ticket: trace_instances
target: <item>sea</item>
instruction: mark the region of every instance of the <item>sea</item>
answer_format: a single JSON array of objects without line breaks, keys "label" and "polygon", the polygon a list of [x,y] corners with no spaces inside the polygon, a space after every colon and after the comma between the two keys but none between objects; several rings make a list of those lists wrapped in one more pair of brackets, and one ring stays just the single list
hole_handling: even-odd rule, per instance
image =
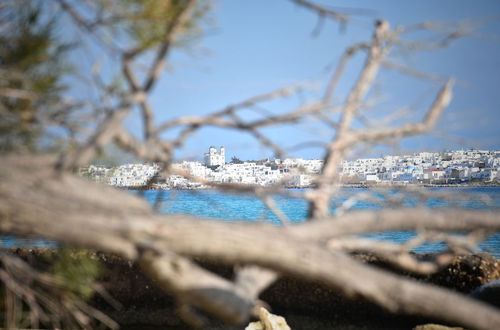
[{"label": "sea", "polygon": [[[412,189],[401,190],[397,189],[376,190],[364,188],[341,188],[336,195],[332,198],[330,206],[332,214],[338,214],[355,210],[377,210],[388,207],[419,207],[424,206],[432,209],[455,208],[487,210],[500,210],[500,187],[429,187],[416,190]],[[216,190],[174,190],[160,191],[156,190],[142,191],[133,191],[129,192],[140,196],[157,208],[161,214],[188,214],[202,218],[207,221],[244,222],[266,222],[280,226],[279,218],[256,196],[224,193]],[[276,205],[291,223],[300,223],[306,221],[307,207],[306,201],[295,196],[305,192],[300,189],[289,189],[289,194],[272,196]],[[0,236],[0,246],[7,247],[55,247],[57,243],[39,239],[22,239],[9,235]],[[402,243],[414,237],[417,233],[411,232],[394,231],[396,232],[372,233],[364,236],[374,239],[386,240],[398,243]],[[494,233],[478,246],[480,251],[490,253],[500,259],[500,233]],[[417,252],[437,252],[447,247],[441,242],[429,242],[413,250]]]}]

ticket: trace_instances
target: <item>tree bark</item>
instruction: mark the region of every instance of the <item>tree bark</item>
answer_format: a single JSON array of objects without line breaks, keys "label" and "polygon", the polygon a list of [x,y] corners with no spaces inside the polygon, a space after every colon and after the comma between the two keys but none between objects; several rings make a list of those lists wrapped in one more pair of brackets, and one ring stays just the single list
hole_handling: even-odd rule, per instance
[{"label": "tree bark", "polygon": [[[185,216],[171,216],[154,214],[147,203],[131,194],[108,187],[92,183],[69,174],[58,174],[52,170],[51,159],[39,159],[32,157],[1,158],[0,175],[0,231],[52,239],[65,243],[115,253],[130,259],[137,259],[150,275],[169,284],[163,286],[173,293],[196,293],[197,307],[219,316],[229,301],[240,301],[224,319],[236,323],[248,318],[255,302],[252,297],[247,297],[233,283],[216,278],[217,275],[195,268],[196,272],[186,271],[177,273],[196,275],[190,279],[172,276],[172,271],[183,267],[172,266],[172,259],[161,259],[166,256],[205,257],[233,264],[253,264],[314,281],[322,282],[350,297],[361,296],[394,312],[420,315],[478,329],[491,329],[500,327],[500,311],[456,293],[396,276],[390,273],[362,264],[341,252],[329,251],[318,244],[317,238],[325,235],[309,228],[309,224],[297,225],[291,229],[262,224],[242,224],[207,221]],[[483,224],[489,224],[488,229],[498,229],[498,213],[494,213],[494,218],[488,216]],[[297,233],[310,231],[309,235]],[[189,269],[191,264],[185,263]]]}]

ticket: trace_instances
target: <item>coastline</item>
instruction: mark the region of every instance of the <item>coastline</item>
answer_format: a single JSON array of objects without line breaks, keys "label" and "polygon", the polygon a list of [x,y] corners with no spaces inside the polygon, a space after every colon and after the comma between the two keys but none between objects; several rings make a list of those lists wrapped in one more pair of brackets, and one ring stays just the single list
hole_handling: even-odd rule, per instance
[{"label": "coastline", "polygon": [[[389,188],[410,187],[431,188],[435,187],[452,188],[479,188],[500,187],[500,182],[484,183],[486,182],[480,182],[476,183],[458,183],[454,184],[448,183],[439,184],[423,183],[406,183],[396,184],[374,183],[345,183],[335,186],[338,188]],[[178,191],[189,190],[218,190],[216,186],[205,185],[201,186],[171,187],[167,188],[163,186],[155,184],[145,186],[113,186],[117,188],[127,190],[142,190],[171,191],[180,190]],[[313,185],[306,186],[284,186],[285,189],[312,189],[316,187]],[[262,187],[266,186],[251,185],[249,186]]]}]

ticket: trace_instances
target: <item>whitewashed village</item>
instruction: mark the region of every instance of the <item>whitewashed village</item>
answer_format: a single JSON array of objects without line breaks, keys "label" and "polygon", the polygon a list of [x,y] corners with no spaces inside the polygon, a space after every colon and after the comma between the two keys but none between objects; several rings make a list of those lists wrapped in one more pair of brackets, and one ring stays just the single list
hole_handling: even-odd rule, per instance
[{"label": "whitewashed village", "polygon": [[[300,158],[270,159],[255,161],[241,161],[234,156],[230,162],[226,162],[225,148],[210,147],[204,158],[204,162],[194,161],[185,161],[173,164],[171,172],[176,174],[165,175],[158,164],[127,164],[110,168],[92,165],[81,169],[81,174],[93,180],[115,186],[131,188],[147,186],[153,189],[208,189],[211,183],[236,183],[262,186],[280,184],[290,188],[301,188],[313,186],[315,177],[321,172],[323,161],[316,159],[309,160]],[[500,151],[478,150],[471,149],[442,152],[421,152],[410,155],[388,156],[381,158],[367,158],[343,162],[340,171],[341,183],[349,186],[423,184],[425,185],[478,184],[500,184]]]}]

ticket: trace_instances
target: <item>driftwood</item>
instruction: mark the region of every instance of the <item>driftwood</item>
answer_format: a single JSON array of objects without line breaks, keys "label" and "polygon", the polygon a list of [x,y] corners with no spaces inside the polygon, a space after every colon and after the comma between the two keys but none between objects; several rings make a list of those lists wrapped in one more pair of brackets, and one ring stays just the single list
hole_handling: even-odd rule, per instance
[{"label": "driftwood", "polygon": [[[188,116],[173,118],[164,122],[155,122],[150,96],[161,75],[172,48],[205,8],[196,0],[176,1],[177,7],[170,18],[161,21],[164,35],[150,46],[117,33],[117,46],[109,36],[115,28],[126,34],[121,25],[127,18],[120,1],[98,1],[83,9],[73,2],[57,0],[60,12],[67,15],[75,27],[113,52],[112,61],[118,60],[118,74],[128,83],[125,89],[113,94],[105,83],[95,83],[103,97],[114,100],[109,107],[94,104],[95,114],[85,124],[90,130],[83,139],[68,138],[68,148],[53,156],[25,155],[1,155],[0,160],[0,232],[56,240],[64,244],[99,250],[136,261],[150,277],[179,299],[184,314],[197,324],[196,316],[189,311],[191,306],[233,324],[245,324],[251,315],[257,316],[260,305],[259,294],[282,274],[297,276],[303,279],[322,283],[350,297],[362,297],[395,313],[415,314],[472,328],[485,329],[500,328],[500,312],[492,307],[438,287],[419,283],[361,263],[346,253],[355,250],[370,250],[399,266],[421,273],[431,272],[447,262],[423,263],[411,257],[408,249],[432,238],[443,240],[452,248],[469,250],[490,233],[500,230],[499,211],[454,210],[432,211],[421,208],[400,208],[377,211],[341,212],[335,216],[329,215],[329,202],[336,191],[342,159],[354,148],[428,132],[451,101],[453,79],[438,79],[441,86],[423,120],[390,128],[354,130],[352,124],[365,104],[368,93],[383,66],[421,77],[428,77],[394,62],[388,57],[394,48],[404,51],[420,48],[437,49],[464,35],[463,30],[450,31],[433,43],[405,42],[400,38],[405,28],[392,29],[386,20],[377,21],[371,39],[348,48],[325,86],[323,96],[284,112],[268,113],[261,118],[245,118],[242,112],[263,103],[299,93],[304,87],[288,87],[261,94],[204,116]],[[284,226],[278,227],[267,224],[223,223],[183,216],[158,215],[144,200],[125,192],[87,181],[75,175],[74,171],[90,162],[100,149],[112,143],[142,159],[160,163],[164,175],[175,174],[171,167],[174,153],[194,134],[204,127],[218,127],[248,134],[282,158],[288,154],[260,129],[312,120],[329,125],[333,138],[324,144],[324,166],[315,183],[317,187],[299,196],[309,203],[309,222],[292,226],[270,197],[274,193],[291,194],[278,185],[263,187],[205,183],[224,191],[251,193],[262,199],[267,207],[275,212]],[[358,78],[340,106],[334,99],[336,88],[349,61],[357,52],[366,52],[366,57]],[[403,246],[363,240],[355,235],[387,230],[411,230],[419,233],[416,239]],[[240,266],[234,281],[219,277],[191,260],[200,257]],[[345,24],[350,20],[347,14],[305,0],[291,0],[296,4],[318,15],[320,20],[327,18]],[[139,110],[142,122],[142,137],[138,138],[123,125],[123,121],[135,109]],[[0,93],[4,97],[35,97],[25,91],[3,88]],[[40,125],[67,127],[67,122],[45,121],[40,115]],[[431,23],[405,29],[409,31],[433,28]],[[459,238],[450,236],[454,231],[468,234]],[[173,138],[165,139],[161,135],[177,131]],[[103,9],[111,11],[109,16],[101,16]],[[186,178],[200,180],[183,173]]]},{"label": "driftwood", "polygon": [[[54,172],[49,159],[39,160],[32,157],[2,158],[0,193],[0,231],[54,239],[61,242],[111,252],[140,262],[143,268],[164,287],[187,303],[232,323],[240,324],[248,319],[256,302],[257,292],[248,292],[244,279],[233,283],[203,269],[190,261],[185,257],[200,257],[213,258],[227,263],[259,265],[280,273],[285,273],[324,283],[350,296],[361,296],[394,312],[417,314],[474,328],[490,329],[500,325],[500,312],[484,304],[440,288],[411,281],[359,263],[341,251],[328,251],[320,245],[321,240],[348,233],[391,229],[400,227],[403,220],[406,228],[424,227],[433,222],[439,229],[466,230],[476,226],[478,219],[490,230],[500,230],[499,213],[466,211],[446,217],[445,213],[427,213],[428,218],[422,223],[420,216],[401,218],[399,211],[383,211],[370,217],[360,212],[360,227],[345,225],[356,218],[356,212],[331,222],[331,232],[319,229],[326,221],[281,228],[263,224],[228,224],[190,218],[186,216],[163,216],[154,214],[145,202],[127,193],[89,182],[71,175]],[[254,288],[265,289],[266,285],[254,285],[260,282],[259,277],[249,277]],[[269,274],[264,275],[263,282],[270,284]]]}]

